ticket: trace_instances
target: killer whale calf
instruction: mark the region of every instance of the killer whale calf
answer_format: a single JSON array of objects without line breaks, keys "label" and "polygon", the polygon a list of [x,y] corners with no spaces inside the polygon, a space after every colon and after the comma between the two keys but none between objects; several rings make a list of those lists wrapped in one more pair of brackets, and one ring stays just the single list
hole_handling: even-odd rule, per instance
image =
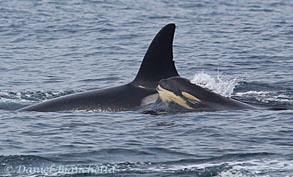
[{"label": "killer whale calf", "polygon": [[225,97],[210,90],[197,85],[190,82],[190,80],[178,76],[160,80],[156,89],[159,96],[156,102],[152,106],[151,110],[147,110],[143,113],[158,114],[195,111],[195,112],[206,111],[211,111],[234,110],[250,110],[257,109],[278,111],[282,110],[286,110],[291,109],[286,107],[272,107],[257,105],[248,104],[229,97]]},{"label": "killer whale calf", "polygon": [[165,79],[160,80],[157,87],[157,91],[159,95],[159,100],[164,103],[168,105],[168,110],[173,109],[173,110],[188,111],[210,111],[233,110],[256,109],[258,109],[253,106],[229,97],[225,97],[219,94],[217,94],[208,89],[202,87],[192,83],[187,79],[177,76],[176,77],[172,77]]},{"label": "killer whale calf", "polygon": [[56,112],[61,111],[79,111],[77,110],[86,111],[123,111],[132,110],[144,104],[148,104],[154,102],[156,99],[156,88],[160,80],[176,76],[179,76],[173,60],[173,40],[176,26],[173,24],[166,24],[157,34],[151,43],[144,57],[138,73],[133,81],[124,85],[101,90],[96,90],[80,93],[64,96],[22,108],[20,111]]}]

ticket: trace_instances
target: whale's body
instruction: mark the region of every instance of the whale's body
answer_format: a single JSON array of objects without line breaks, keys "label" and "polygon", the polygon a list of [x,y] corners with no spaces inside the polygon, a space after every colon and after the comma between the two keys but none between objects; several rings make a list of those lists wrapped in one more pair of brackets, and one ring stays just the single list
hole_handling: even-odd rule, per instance
[{"label": "whale's body", "polygon": [[228,97],[225,97],[212,91],[192,83],[187,79],[183,78],[176,76],[178,77],[173,77],[161,80],[158,85],[157,90],[159,94],[159,100],[164,103],[168,104],[168,110],[175,111],[174,108],[183,108],[179,111],[185,110],[186,111],[210,111],[233,110],[255,109],[257,108],[253,106]]},{"label": "whale's body", "polygon": [[[188,79],[180,78],[174,64],[172,47],[175,30],[175,24],[168,24],[160,30],[150,45],[145,55],[137,75],[133,81],[124,85],[101,90],[96,90],[80,93],[65,96],[46,101],[20,109],[20,110],[25,111],[53,112],[62,111],[74,111],[78,110],[83,111],[117,111],[140,110],[146,110],[151,109],[151,113],[157,110],[167,110],[167,112],[198,111],[214,111],[227,110],[250,109],[256,109],[256,107],[250,105],[231,98],[225,97],[192,83]],[[270,108],[273,110],[281,110],[284,108]]]},{"label": "whale's body", "polygon": [[138,107],[143,104],[147,104],[155,101],[155,99],[149,100],[145,103],[147,97],[156,93],[156,89],[157,85],[160,80],[178,75],[173,59],[173,53],[172,48],[175,29],[175,24],[168,24],[160,30],[150,45],[144,57],[143,61],[136,77],[132,82],[121,86],[100,90],[95,90],[87,92],[69,95],[57,98],[23,108],[20,110],[25,111],[29,111],[50,112],[79,110],[84,111],[123,111],[136,109]]}]

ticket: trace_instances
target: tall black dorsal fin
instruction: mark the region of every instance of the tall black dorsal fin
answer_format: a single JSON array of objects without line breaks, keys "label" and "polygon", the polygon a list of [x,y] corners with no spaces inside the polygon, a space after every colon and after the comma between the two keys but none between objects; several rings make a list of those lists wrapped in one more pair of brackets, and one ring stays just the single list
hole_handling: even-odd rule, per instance
[{"label": "tall black dorsal fin", "polygon": [[173,41],[175,30],[175,24],[168,24],[161,29],[157,34],[151,43],[145,55],[142,63],[136,77],[132,83],[136,85],[148,87],[155,88],[161,79],[165,79],[170,77],[179,76],[175,66],[173,59],[173,51],[172,49],[173,45]]}]

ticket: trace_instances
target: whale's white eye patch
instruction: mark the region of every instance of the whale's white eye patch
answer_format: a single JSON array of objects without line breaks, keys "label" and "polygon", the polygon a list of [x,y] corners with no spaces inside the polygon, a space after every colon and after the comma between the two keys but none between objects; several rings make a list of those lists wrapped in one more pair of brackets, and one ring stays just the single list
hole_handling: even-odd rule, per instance
[{"label": "whale's white eye patch", "polygon": [[183,96],[188,99],[188,101],[194,104],[197,104],[201,102],[201,100],[196,97],[192,95],[187,92],[182,91],[181,93],[182,95]]}]

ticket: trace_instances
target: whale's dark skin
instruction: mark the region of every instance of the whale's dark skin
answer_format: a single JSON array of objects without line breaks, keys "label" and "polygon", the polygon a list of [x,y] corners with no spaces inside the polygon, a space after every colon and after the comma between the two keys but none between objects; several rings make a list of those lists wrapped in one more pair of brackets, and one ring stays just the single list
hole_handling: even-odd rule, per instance
[{"label": "whale's dark skin", "polygon": [[187,79],[179,77],[173,77],[166,79],[162,79],[159,83],[157,89],[159,96],[160,101],[172,105],[172,109],[174,109],[174,105],[183,109],[187,111],[210,111],[233,110],[256,109],[256,107],[239,101],[234,99],[222,96],[211,91],[207,89],[192,83]]},{"label": "whale's dark skin", "polygon": [[148,49],[135,79],[131,82],[125,85],[115,87],[101,90],[97,90],[60,97],[37,104],[20,109],[22,111],[54,112],[61,111],[73,111],[77,110],[84,111],[126,111],[135,109],[141,105],[144,99],[144,98],[156,93],[156,88],[160,80],[171,77],[178,76],[173,59],[173,53],[172,48],[175,29],[175,24],[169,24],[162,28],[153,40]]}]

